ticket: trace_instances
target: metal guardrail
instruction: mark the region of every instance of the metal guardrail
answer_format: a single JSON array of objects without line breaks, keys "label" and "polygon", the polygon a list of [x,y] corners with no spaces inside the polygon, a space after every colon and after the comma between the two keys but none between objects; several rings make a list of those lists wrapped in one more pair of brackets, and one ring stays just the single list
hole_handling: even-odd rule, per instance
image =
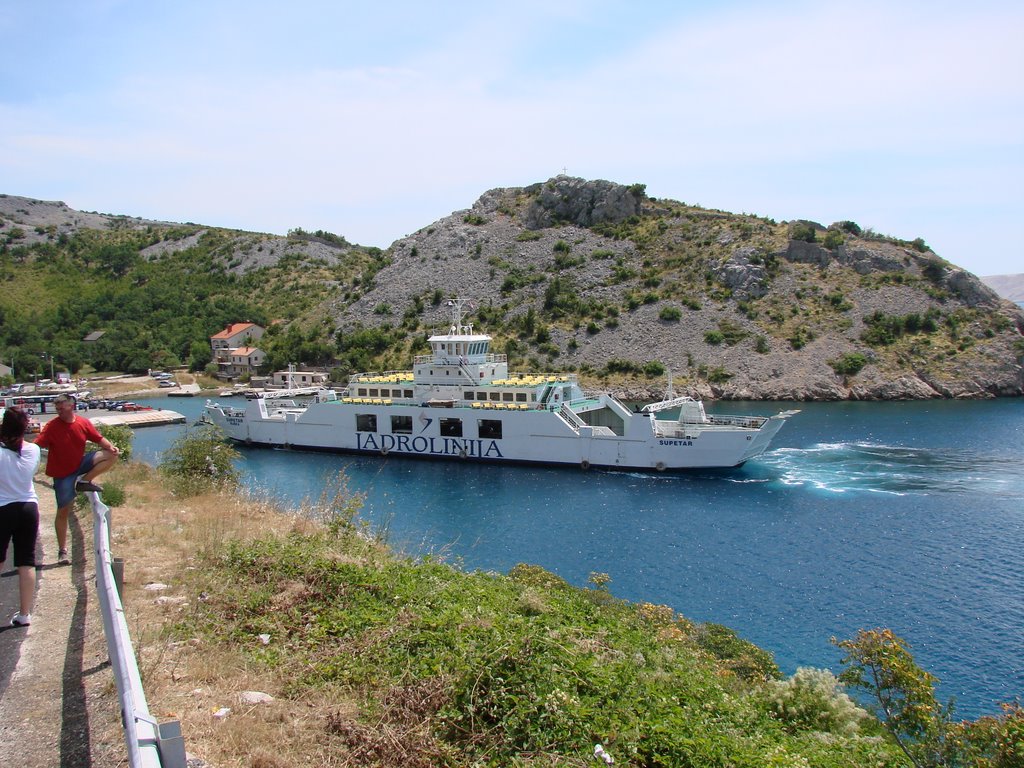
[{"label": "metal guardrail", "polygon": [[179,721],[158,723],[149,711],[127,625],[115,573],[115,563],[110,552],[110,509],[100,500],[97,492],[88,492],[93,512],[97,587],[107,646],[119,696],[130,768],[186,768],[187,760]]}]

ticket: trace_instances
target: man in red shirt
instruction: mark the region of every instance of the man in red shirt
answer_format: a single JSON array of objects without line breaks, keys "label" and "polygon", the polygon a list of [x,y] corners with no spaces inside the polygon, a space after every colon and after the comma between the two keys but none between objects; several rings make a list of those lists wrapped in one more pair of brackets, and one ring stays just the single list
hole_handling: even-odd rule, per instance
[{"label": "man in red shirt", "polygon": [[[67,547],[67,527],[76,492],[81,491],[102,491],[101,487],[92,482],[95,477],[113,467],[118,460],[119,449],[99,433],[89,420],[75,413],[75,398],[67,394],[58,396],[55,400],[57,415],[46,424],[35,441],[39,447],[48,449],[45,474],[53,479],[57,510],[55,521],[55,530],[58,543],[58,563],[70,564]],[[87,442],[98,444],[104,450],[85,452]]]}]

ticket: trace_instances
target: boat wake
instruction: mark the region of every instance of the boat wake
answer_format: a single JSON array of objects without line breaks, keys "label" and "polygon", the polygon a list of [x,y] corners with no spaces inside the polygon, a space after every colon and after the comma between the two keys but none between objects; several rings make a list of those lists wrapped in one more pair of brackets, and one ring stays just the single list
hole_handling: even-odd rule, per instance
[{"label": "boat wake", "polygon": [[947,450],[934,450],[865,443],[825,443],[802,449],[784,448],[769,451],[747,466],[750,470],[741,482],[777,482],[790,486],[804,486],[835,493],[858,492],[900,495],[960,494],[982,489],[988,494],[1015,497],[1024,496],[1024,485],[1018,463],[1005,457]]}]

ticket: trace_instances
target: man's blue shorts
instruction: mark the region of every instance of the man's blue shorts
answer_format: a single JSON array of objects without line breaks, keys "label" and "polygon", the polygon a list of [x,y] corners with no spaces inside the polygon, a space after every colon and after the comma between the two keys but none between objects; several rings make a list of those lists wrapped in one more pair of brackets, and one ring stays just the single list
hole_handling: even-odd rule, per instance
[{"label": "man's blue shorts", "polygon": [[56,499],[56,504],[58,509],[73,503],[76,494],[75,486],[80,476],[87,473],[94,467],[97,451],[85,453],[79,467],[74,473],[62,478],[53,478],[53,483]]}]

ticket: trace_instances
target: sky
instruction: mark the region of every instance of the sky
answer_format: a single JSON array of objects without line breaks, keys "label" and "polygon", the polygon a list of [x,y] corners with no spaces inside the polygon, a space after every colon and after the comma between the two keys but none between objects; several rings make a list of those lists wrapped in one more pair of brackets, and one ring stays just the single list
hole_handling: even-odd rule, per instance
[{"label": "sky", "polygon": [[942,257],[978,275],[1024,273],[1024,3],[1017,1],[836,1],[543,0],[448,2],[312,0],[0,0],[0,193],[64,202],[75,209],[282,234],[293,228],[331,231],[354,243],[383,247],[471,204],[490,188],[526,186],[560,174],[647,186],[647,195],[777,220],[851,221],[906,241],[921,237]]}]

